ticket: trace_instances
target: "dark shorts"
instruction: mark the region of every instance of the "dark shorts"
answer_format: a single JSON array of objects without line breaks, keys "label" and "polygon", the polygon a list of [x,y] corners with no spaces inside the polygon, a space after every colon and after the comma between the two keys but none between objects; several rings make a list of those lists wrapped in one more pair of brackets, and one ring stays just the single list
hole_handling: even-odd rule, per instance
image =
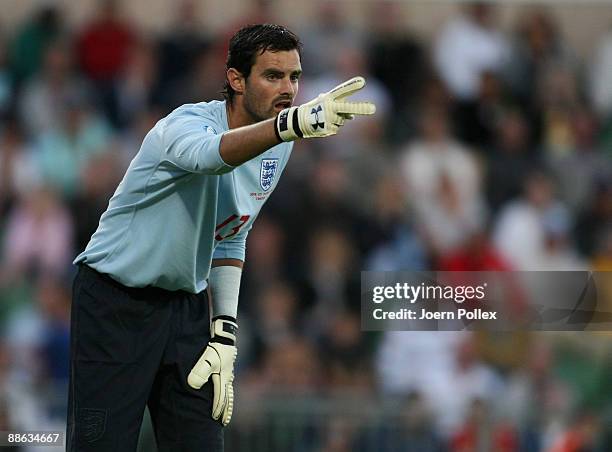
[{"label": "dark shorts", "polygon": [[135,289],[126,287],[82,264],[74,281],[71,326],[71,359],[67,440],[67,451],[135,451],[145,408],[149,407],[159,451],[223,451],[223,428],[221,423],[211,418],[212,396],[212,385],[209,381],[201,390],[194,390],[187,385],[187,377],[209,340],[209,307],[206,292],[196,295],[180,291],[172,292],[154,288]]}]

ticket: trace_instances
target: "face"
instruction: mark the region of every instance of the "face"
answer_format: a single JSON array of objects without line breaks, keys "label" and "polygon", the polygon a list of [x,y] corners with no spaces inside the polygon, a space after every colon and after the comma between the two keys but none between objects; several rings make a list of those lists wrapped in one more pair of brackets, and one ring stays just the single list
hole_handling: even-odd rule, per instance
[{"label": "face", "polygon": [[243,95],[243,106],[245,111],[255,123],[275,116],[283,109],[291,106],[298,91],[298,82],[302,71],[299,56],[297,50],[272,52],[268,51],[258,55],[249,76],[246,80]]}]

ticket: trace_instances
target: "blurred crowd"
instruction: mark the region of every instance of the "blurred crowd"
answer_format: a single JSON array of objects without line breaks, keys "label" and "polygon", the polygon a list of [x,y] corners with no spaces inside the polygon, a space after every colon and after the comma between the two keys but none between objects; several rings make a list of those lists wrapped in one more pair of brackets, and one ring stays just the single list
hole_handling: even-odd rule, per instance
[{"label": "blurred crowd", "polygon": [[[593,55],[583,56],[570,47],[552,14],[544,7],[526,7],[510,32],[501,28],[492,4],[464,4],[427,42],[407,30],[399,2],[372,2],[366,28],[348,25],[339,2],[318,2],[314,19],[292,27],[305,43],[298,104],[357,74],[365,76],[368,86],[356,97],[376,102],[378,114],[346,125],[340,134],[328,139],[297,142],[290,164],[248,238],[246,266],[240,293],[237,421],[228,434],[240,434],[240,400],[264,400],[272,396],[315,398],[341,394],[402,402],[398,413],[386,420],[385,413],[366,429],[348,428],[337,417],[321,423],[317,434],[295,451],[534,451],[567,452],[612,450],[612,342],[606,333],[536,334],[441,332],[362,333],[360,329],[360,270],[612,270],[612,28],[592,43]],[[212,34],[198,22],[193,0],[176,4],[174,25],[161,34],[143,33],[120,12],[120,2],[100,1],[94,14],[77,27],[68,27],[61,9],[50,5],[36,10],[10,34],[0,32],[0,430],[64,428],[67,391],[72,260],[84,247],[144,135],[158,120],[180,104],[221,98],[228,38],[243,24],[275,20],[272,1],[256,0],[241,19]]]}]

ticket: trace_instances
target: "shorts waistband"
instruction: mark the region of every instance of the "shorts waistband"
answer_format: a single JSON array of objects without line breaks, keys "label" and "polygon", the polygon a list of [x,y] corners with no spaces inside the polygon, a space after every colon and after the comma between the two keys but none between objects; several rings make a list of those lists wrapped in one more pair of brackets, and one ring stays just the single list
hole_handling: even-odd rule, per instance
[{"label": "shorts waistband", "polygon": [[102,280],[108,285],[125,292],[134,297],[165,297],[170,298],[175,297],[194,296],[198,295],[182,290],[172,291],[154,286],[136,287],[125,286],[108,274],[99,272],[86,264],[81,263],[77,265],[84,273]]}]

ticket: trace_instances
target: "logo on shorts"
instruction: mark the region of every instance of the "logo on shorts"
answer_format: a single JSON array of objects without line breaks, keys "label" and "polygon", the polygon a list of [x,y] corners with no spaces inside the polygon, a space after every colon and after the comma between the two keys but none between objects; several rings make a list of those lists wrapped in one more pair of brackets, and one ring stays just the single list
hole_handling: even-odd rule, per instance
[{"label": "logo on shorts", "polygon": [[265,191],[269,190],[272,186],[274,179],[278,166],[278,158],[267,158],[261,160],[260,179],[260,184],[261,188]]},{"label": "logo on shorts", "polygon": [[320,121],[319,116],[320,113],[322,113],[323,109],[321,105],[318,105],[317,108],[312,107],[311,113],[314,117],[313,118],[314,121],[312,125],[313,129],[316,130],[320,127],[322,130],[324,127],[324,121]]},{"label": "logo on shorts", "polygon": [[106,429],[106,418],[107,414],[105,409],[81,408],[78,414],[81,418],[79,435],[87,442],[94,442],[102,437]]}]

